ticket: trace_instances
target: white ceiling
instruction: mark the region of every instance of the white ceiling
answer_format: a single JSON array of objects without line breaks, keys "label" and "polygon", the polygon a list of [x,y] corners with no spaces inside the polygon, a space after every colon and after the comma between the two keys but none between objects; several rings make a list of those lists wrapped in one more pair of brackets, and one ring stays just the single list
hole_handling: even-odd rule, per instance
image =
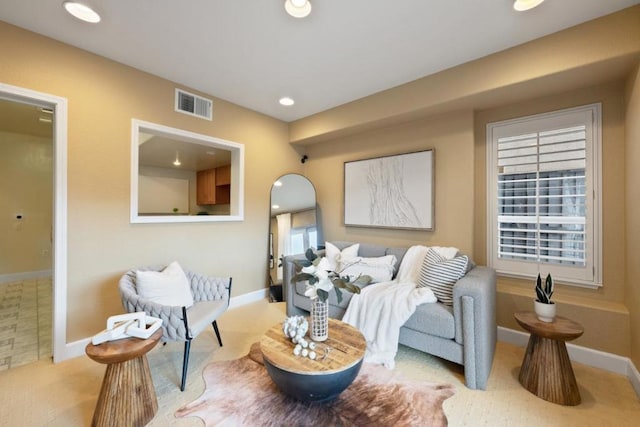
[{"label": "white ceiling", "polygon": [[[61,0],[0,0],[0,19],[195,89],[286,121],[292,121],[490,54],[639,3],[640,0],[547,0],[538,8],[524,13],[514,11],[510,0],[311,0],[314,10],[307,19],[295,19],[285,13],[282,0],[83,0],[100,12],[103,21],[97,25],[80,22],[65,12]],[[279,106],[278,98],[291,95],[297,102],[293,107]]]}]

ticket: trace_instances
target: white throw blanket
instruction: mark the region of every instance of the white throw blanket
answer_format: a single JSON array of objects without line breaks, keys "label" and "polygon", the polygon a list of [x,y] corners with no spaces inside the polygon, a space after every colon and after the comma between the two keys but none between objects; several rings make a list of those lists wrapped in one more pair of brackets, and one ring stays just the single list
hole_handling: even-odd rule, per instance
[{"label": "white throw blanket", "polygon": [[[364,336],[367,343],[367,349],[365,355],[365,362],[382,364],[389,369],[395,368],[395,356],[397,352],[400,328],[415,311],[417,306],[424,303],[433,303],[437,300],[431,289],[416,286],[423,260],[428,248],[423,246],[412,246],[405,254],[396,279],[388,282],[378,283],[365,287],[360,294],[355,294],[352,298],[342,320],[360,330]],[[447,258],[453,258],[459,251],[455,248],[447,248],[431,247]]]}]

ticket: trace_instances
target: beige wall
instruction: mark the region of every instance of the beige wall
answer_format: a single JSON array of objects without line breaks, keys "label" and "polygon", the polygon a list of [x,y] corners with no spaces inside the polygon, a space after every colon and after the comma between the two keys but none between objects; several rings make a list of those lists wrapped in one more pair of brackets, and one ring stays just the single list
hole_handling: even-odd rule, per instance
[{"label": "beige wall", "polygon": [[637,67],[629,76],[626,95],[626,138],[625,142],[626,202],[626,277],[625,300],[630,312],[631,326],[631,357],[636,367],[640,367],[640,265],[638,261],[640,256],[640,188],[640,146],[640,67]]},{"label": "beige wall", "polygon": [[[0,207],[0,261],[0,275],[50,270],[52,262],[51,248],[52,198],[52,154],[53,144],[52,139],[28,135],[4,132],[0,132]],[[23,220],[16,220],[16,213],[23,216]]]},{"label": "beige wall", "polygon": [[[377,131],[372,131],[308,147],[306,174],[316,187],[318,203],[322,211],[323,230],[326,240],[340,239],[363,242],[384,242],[389,245],[408,246],[415,244],[433,244],[457,247],[470,254],[473,247],[473,188],[470,184],[473,180],[473,114],[469,110],[429,118]],[[348,161],[416,151],[434,148],[435,168],[435,232],[344,227],[343,222],[344,163]]]},{"label": "beige wall", "polygon": [[[602,85],[594,86],[488,110],[478,111],[475,117],[475,142],[476,146],[475,183],[476,199],[475,214],[475,251],[477,262],[486,264],[486,198],[482,197],[486,192],[486,127],[487,123],[599,102],[602,103],[602,146],[603,268],[603,287],[596,290],[558,285],[554,297],[558,307],[558,314],[576,320],[585,327],[585,334],[574,343],[627,356],[629,355],[629,315],[625,300],[625,246],[620,243],[625,241],[624,211],[625,207],[624,187],[625,183],[625,127],[624,82],[620,81]],[[534,293],[532,281],[498,278],[498,325],[520,330],[513,317],[515,311],[532,309]]]},{"label": "beige wall", "polygon": [[458,66],[296,121],[290,124],[290,140],[300,145],[321,143],[376,128],[386,127],[429,115],[468,109],[484,109],[513,103],[518,101],[583,87],[598,82],[606,81],[613,76],[622,78],[637,59],[640,52],[640,5],[627,9],[512,48]]},{"label": "beige wall", "polygon": [[[418,243],[458,246],[481,264],[486,263],[486,233],[485,130],[486,122],[596,102],[603,102],[603,261],[604,287],[596,290],[559,286],[556,295],[559,314],[573,318],[585,326],[585,334],[575,343],[597,349],[626,356],[631,354],[631,321],[638,325],[638,314],[628,297],[639,273],[629,266],[629,227],[638,227],[638,223],[625,217],[625,207],[633,194],[624,186],[638,177],[625,169],[625,150],[639,153],[625,133],[632,120],[629,116],[638,106],[637,78],[635,74],[627,106],[624,101],[624,83],[640,58],[640,5],[549,36],[335,108],[292,123],[290,127],[290,140],[310,157],[304,171],[318,189],[318,201],[323,213],[323,226],[327,240],[339,239],[407,246]],[[436,227],[434,232],[415,232],[347,227],[342,226],[343,162],[425,148],[436,148]],[[526,281],[499,279],[498,324],[520,331],[513,319],[513,311],[531,310],[533,298],[532,285]],[[639,358],[640,336],[636,326],[633,331],[635,361]],[[635,201],[626,211],[639,217]],[[634,288],[634,305],[638,306],[638,291]],[[625,279],[625,272],[634,279]]]},{"label": "beige wall", "polygon": [[[173,112],[175,84],[106,59],[0,22],[0,50],[4,58],[0,72],[1,82],[68,98],[68,292],[67,341],[71,342],[89,336],[104,328],[106,317],[122,312],[116,284],[122,273],[137,266],[165,264],[177,259],[185,268],[207,274],[233,276],[233,297],[265,288],[270,186],[283,173],[300,171],[299,156],[288,144],[287,124],[215,98],[213,122]],[[245,218],[243,222],[183,224],[129,224],[131,118],[148,121],[234,141],[245,145]]]}]

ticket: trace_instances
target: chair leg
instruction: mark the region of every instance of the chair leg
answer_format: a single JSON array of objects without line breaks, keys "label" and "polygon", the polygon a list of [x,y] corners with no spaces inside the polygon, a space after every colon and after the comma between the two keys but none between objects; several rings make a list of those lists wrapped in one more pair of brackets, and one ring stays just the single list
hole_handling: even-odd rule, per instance
[{"label": "chair leg", "polygon": [[212,324],[216,335],[220,346],[221,348],[223,345],[221,339],[221,338],[217,324],[217,321],[213,321]]},{"label": "chair leg", "polygon": [[183,360],[182,378],[181,383],[181,388],[180,386],[181,391],[185,391],[185,387],[187,372],[188,365],[190,350],[190,348],[191,340],[185,341]]}]

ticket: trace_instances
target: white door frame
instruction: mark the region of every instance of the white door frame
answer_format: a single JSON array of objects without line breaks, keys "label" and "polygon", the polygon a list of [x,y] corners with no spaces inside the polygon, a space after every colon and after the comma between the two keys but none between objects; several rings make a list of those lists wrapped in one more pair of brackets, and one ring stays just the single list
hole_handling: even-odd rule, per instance
[{"label": "white door frame", "polygon": [[67,286],[67,99],[52,95],[23,88],[0,83],[0,98],[13,101],[51,108],[54,110],[54,157],[53,161],[54,181],[53,189],[54,193],[53,221],[54,229],[53,268],[53,361],[56,363],[69,358],[66,342]]}]

